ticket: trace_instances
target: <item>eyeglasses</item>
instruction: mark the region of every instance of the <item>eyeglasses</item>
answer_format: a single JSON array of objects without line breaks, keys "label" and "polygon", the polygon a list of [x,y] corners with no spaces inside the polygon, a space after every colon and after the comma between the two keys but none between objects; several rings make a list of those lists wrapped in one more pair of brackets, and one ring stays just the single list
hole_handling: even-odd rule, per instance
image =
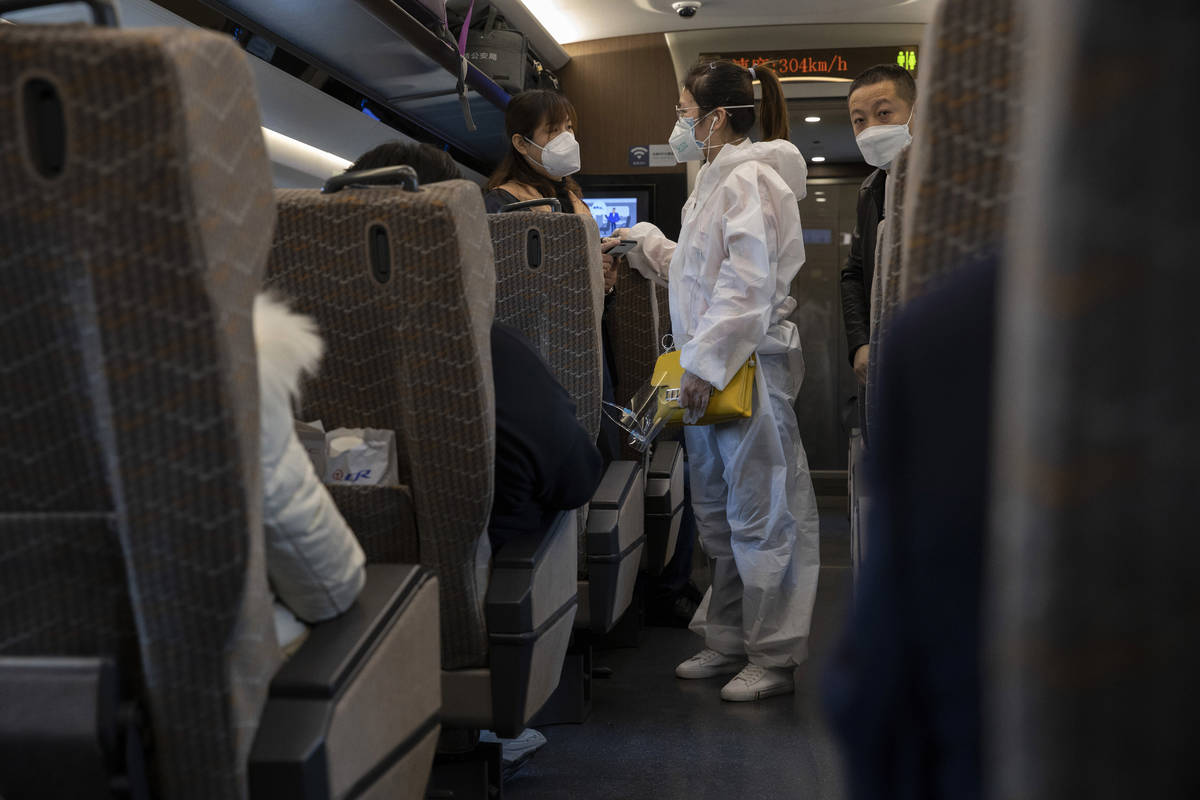
[{"label": "eyeglasses", "polygon": [[[683,118],[688,111],[695,110],[702,110],[702,107],[695,106],[689,107],[682,107],[676,104],[675,109],[678,118]],[[722,105],[716,107],[725,109],[727,113],[731,110],[738,109],[754,108],[755,104],[742,104],[740,105]]]}]

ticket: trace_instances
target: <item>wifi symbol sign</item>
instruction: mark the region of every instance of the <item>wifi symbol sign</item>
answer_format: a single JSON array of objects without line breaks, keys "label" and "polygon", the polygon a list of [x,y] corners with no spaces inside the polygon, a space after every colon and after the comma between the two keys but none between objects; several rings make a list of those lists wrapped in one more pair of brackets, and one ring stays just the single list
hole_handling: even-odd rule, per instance
[{"label": "wifi symbol sign", "polygon": [[635,146],[629,148],[629,165],[632,167],[649,167],[649,148],[645,146]]}]

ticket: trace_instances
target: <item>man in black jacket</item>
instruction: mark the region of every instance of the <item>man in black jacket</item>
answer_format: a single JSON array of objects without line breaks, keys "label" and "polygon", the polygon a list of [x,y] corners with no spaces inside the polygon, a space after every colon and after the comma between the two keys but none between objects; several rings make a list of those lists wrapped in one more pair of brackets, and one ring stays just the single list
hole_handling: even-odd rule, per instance
[{"label": "man in black jacket", "polygon": [[915,81],[907,70],[897,64],[874,66],[858,76],[851,86],[848,101],[852,126],[865,160],[877,169],[860,186],[857,208],[857,220],[847,261],[841,275],[842,305],[851,363],[860,382],[865,384],[870,342],[870,300],[874,269],[878,225],[883,216],[887,171],[898,152],[911,141],[910,124],[916,97]]}]

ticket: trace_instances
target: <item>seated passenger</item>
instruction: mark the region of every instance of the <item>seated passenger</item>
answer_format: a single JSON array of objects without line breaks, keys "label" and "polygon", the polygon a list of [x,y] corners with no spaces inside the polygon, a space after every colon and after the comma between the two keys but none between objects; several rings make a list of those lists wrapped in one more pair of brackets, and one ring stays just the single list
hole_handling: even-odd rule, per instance
[{"label": "seated passenger", "polygon": [[498,322],[492,326],[492,354],[495,389],[496,423],[496,469],[494,498],[489,534],[495,552],[511,539],[525,533],[548,530],[559,511],[579,508],[590,501],[604,473],[600,452],[576,417],[575,405],[531,343],[516,329]]},{"label": "seated passenger", "polygon": [[427,143],[409,142],[394,140],[379,145],[359,157],[346,171],[353,172],[395,166],[410,166],[417,172],[419,184],[423,185],[462,178],[458,165],[448,153]]},{"label": "seated passenger", "polygon": [[352,605],[365,583],[364,553],[318,476],[295,432],[292,407],[301,374],[314,372],[325,348],[310,318],[291,312],[282,302],[266,294],[255,298],[253,327],[258,354],[260,398],[260,437],[266,562],[270,584],[282,603],[275,602],[276,635],[286,655],[291,655],[302,643],[307,631],[303,623],[321,622],[341,614]]},{"label": "seated passenger", "polygon": [[[514,537],[527,533],[547,532],[560,511],[578,508],[589,502],[603,475],[601,455],[576,417],[574,404],[531,343],[516,328],[494,322],[491,337],[496,423],[496,463],[493,508],[488,531],[494,553]],[[462,178],[458,166],[448,154],[427,144],[395,141],[380,145],[359,158],[347,171],[405,165],[415,168],[420,185]]]},{"label": "seated passenger", "polygon": [[[571,398],[555,378],[533,345],[517,329],[494,321],[491,331],[492,366],[495,391],[496,459],[493,506],[488,533],[494,554],[510,540],[524,533],[547,533],[559,511],[577,508],[590,501],[604,473],[601,454],[578,421]],[[413,166],[421,185],[462,178],[457,165],[448,154],[429,145],[396,141],[382,144],[360,157],[347,171],[404,165]],[[514,739],[501,739],[491,731],[481,731],[481,741],[501,744],[505,780],[518,772],[547,741],[541,733],[529,727]]]}]

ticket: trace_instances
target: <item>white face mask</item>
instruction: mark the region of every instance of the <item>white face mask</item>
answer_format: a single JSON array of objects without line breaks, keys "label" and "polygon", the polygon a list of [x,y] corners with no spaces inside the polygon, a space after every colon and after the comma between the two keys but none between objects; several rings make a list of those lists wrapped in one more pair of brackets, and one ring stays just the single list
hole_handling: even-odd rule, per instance
[{"label": "white face mask", "polygon": [[695,138],[695,128],[700,119],[679,118],[669,138],[669,143],[677,163],[704,160],[704,149],[712,135],[716,120],[710,125],[709,133],[703,144]]},{"label": "white face mask", "polygon": [[[715,113],[715,110],[696,119],[683,117],[679,118],[669,138],[669,142],[677,163],[703,160],[715,128],[716,120],[712,122],[705,140],[701,142],[695,138],[695,129],[699,122],[710,114]],[[727,109],[754,108],[753,104],[720,107]]]},{"label": "white face mask", "polygon": [[[696,138],[696,127],[704,117],[716,112],[715,107],[711,112],[694,120],[681,115],[671,133],[671,138],[666,141],[671,144],[671,149],[677,162],[681,164],[686,161],[701,161],[708,148],[708,140],[713,138],[713,130],[716,126],[716,119],[708,128],[708,136],[700,143]],[[754,104],[749,103],[744,106],[721,106],[727,115],[731,108],[754,108]]]},{"label": "white face mask", "polygon": [[869,164],[880,169],[888,170],[901,150],[912,142],[909,126],[912,116],[911,111],[909,121],[901,125],[880,125],[869,127],[857,135],[856,140],[865,161]]},{"label": "white face mask", "polygon": [[528,143],[542,150],[541,166],[551,177],[560,178],[579,172],[581,168],[581,162],[579,145],[571,131],[565,131],[552,139],[543,147],[538,145],[526,136],[525,138]]}]

